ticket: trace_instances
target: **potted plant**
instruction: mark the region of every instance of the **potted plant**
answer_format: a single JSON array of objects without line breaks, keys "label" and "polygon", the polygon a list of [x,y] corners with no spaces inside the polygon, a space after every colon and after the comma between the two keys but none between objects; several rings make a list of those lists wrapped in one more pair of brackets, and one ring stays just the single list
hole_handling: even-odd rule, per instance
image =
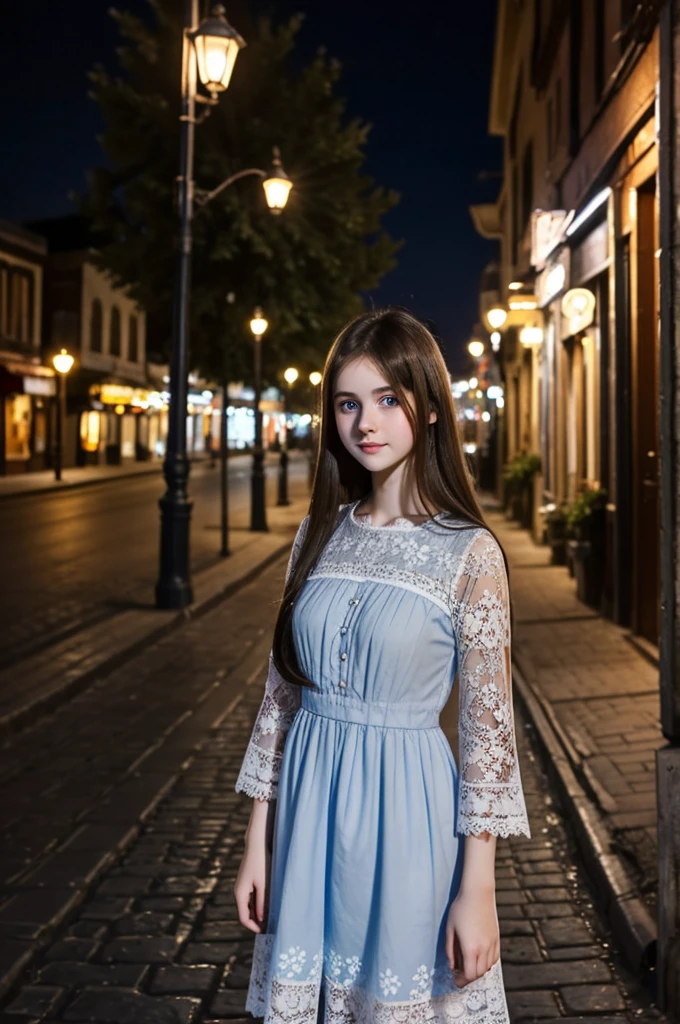
[{"label": "potted plant", "polygon": [[541,468],[541,461],[538,455],[521,452],[504,466],[504,479],[510,501],[511,518],[517,520],[523,528],[531,528],[533,509],[533,479],[535,475]]},{"label": "potted plant", "polygon": [[593,607],[599,607],[604,581],[605,555],[605,521],[607,493],[603,488],[594,489],[586,487],[572,504],[567,519],[572,538],[569,542],[577,585],[577,595],[580,600]]},{"label": "potted plant", "polygon": [[565,565],[567,561],[567,546],[568,532],[567,519],[569,508],[566,502],[551,505],[545,517],[547,541],[551,548],[551,565]]}]

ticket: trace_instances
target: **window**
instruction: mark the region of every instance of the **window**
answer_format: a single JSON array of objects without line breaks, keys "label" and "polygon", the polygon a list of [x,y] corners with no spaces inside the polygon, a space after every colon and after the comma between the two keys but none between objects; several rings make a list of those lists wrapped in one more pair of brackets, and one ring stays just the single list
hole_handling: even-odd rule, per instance
[{"label": "window", "polygon": [[102,309],[102,305],[100,299],[94,299],[91,306],[90,325],[90,350],[93,352],[102,352],[102,326],[103,322]]},{"label": "window", "polygon": [[113,306],[111,311],[110,326],[110,335],[109,352],[111,356],[120,357],[121,353],[121,321],[120,312],[117,306]]},{"label": "window", "polygon": [[0,269],[0,334],[13,341],[23,343],[30,343],[32,339],[33,321],[33,275],[28,270],[4,265]]},{"label": "window", "polygon": [[139,358],[138,345],[138,321],[136,315],[130,315],[129,320],[128,356],[129,362],[137,362]]}]

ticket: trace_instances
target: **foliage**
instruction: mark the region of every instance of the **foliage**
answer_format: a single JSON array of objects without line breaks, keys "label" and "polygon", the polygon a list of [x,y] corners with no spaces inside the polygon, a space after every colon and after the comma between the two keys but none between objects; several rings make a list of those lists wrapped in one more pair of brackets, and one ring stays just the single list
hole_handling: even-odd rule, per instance
[{"label": "foliage", "polygon": [[[331,339],[345,320],[362,310],[360,291],[376,288],[382,276],[394,266],[398,246],[381,227],[381,219],[398,201],[397,194],[377,186],[362,170],[370,125],[345,117],[345,102],[336,94],[341,66],[321,50],[305,68],[294,67],[294,51],[302,15],[277,26],[263,18],[248,35],[248,46],[238,58],[230,86],[205,122],[196,126],[194,176],[198,186],[210,190],[239,169],[270,167],[273,145],[281,146],[283,164],[295,183],[287,207],[278,218],[268,211],[258,177],[237,181],[203,208],[195,208],[191,307],[191,365],[212,377],[226,370],[229,379],[251,380],[252,340],[247,324],[254,307],[261,303],[270,322],[263,349],[263,385],[278,383],[277,376],[291,361],[302,370],[320,369]],[[114,77],[100,65],[91,72],[92,96],[100,108],[106,125],[100,141],[108,165],[93,169],[80,207],[112,241],[97,258],[118,284],[127,287],[148,313],[153,347],[168,354],[177,229],[173,192],[178,169],[181,48],[184,0],[150,0],[150,24],[126,12],[112,11],[123,41],[117,52],[122,74]]]},{"label": "foliage", "polygon": [[607,497],[607,490],[600,489],[585,488],[582,493],[570,504],[567,516],[567,526],[571,532],[591,519],[594,514],[603,511],[606,505]]},{"label": "foliage", "polygon": [[539,455],[520,452],[504,466],[503,474],[510,491],[514,493],[519,493],[530,486],[535,474],[541,471],[541,460]]}]

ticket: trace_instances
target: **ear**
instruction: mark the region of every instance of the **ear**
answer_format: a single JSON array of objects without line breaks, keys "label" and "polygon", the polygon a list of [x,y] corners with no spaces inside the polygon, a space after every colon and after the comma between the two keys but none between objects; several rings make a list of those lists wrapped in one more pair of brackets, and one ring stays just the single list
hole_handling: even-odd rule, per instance
[{"label": "ear", "polygon": [[437,419],[437,414],[435,410],[431,410],[429,416],[429,424],[430,424],[434,423]]}]

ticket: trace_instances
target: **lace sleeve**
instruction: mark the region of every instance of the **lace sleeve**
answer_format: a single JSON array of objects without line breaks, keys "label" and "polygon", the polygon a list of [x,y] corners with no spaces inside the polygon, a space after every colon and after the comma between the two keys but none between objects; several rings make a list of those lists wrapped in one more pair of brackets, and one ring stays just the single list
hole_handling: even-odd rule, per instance
[{"label": "lace sleeve", "polygon": [[501,549],[490,531],[479,531],[467,551],[456,589],[455,629],[458,654],[459,698],[459,737],[460,783],[456,831],[463,834],[477,834],[485,831],[498,836],[521,834],[531,836],[519,769],[512,702],[510,613],[508,581]]},{"label": "lace sleeve", "polygon": [[[281,760],[287,732],[300,705],[300,687],[285,681],[276,669],[270,651],[268,672],[264,694],[235,787],[236,792],[242,792],[262,800],[276,799]],[[308,521],[307,515],[301,523],[294,541],[286,572],[286,582],[289,577],[303,541]]]}]

